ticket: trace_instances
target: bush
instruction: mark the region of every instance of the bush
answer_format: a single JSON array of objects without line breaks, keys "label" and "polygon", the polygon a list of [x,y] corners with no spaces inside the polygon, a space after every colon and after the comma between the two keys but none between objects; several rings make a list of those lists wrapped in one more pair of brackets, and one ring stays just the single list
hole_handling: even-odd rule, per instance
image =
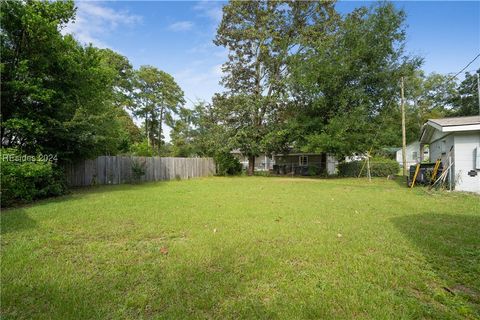
[{"label": "bush", "polygon": [[320,174],[320,170],[319,169],[317,166],[308,166],[307,169],[307,175],[310,176],[316,176]]},{"label": "bush", "polygon": [[135,143],[130,147],[130,152],[132,155],[139,156],[147,157],[158,156],[155,149],[154,151],[151,146],[149,146],[147,141],[145,139],[144,141]]},{"label": "bush", "polygon": [[56,196],[64,194],[67,190],[62,170],[50,161],[39,160],[35,159],[31,160],[14,149],[2,149],[1,182],[1,206],[6,207],[18,203],[23,203],[52,196]]},{"label": "bush", "polygon": [[132,166],[131,166],[133,178],[133,182],[139,182],[141,179],[146,173],[146,163],[145,161],[141,162],[140,160],[134,160],[136,159],[132,160]]},{"label": "bush", "polygon": [[270,177],[271,175],[269,171],[254,171],[254,176]]},{"label": "bush", "polygon": [[[399,164],[394,160],[386,158],[371,158],[370,161],[370,171],[372,177],[386,177],[389,175],[395,175],[399,172],[400,168]],[[339,176],[346,177],[357,177],[359,174],[361,169],[364,165],[364,161],[354,161],[350,162],[344,162],[339,164],[338,168],[339,172]],[[362,172],[362,176],[365,177],[367,176],[367,169],[366,164]]]},{"label": "bush", "polygon": [[219,153],[221,154],[217,154],[214,158],[217,168],[217,175],[225,176],[226,175],[236,175],[240,174],[242,170],[242,166],[238,159],[229,153]]}]

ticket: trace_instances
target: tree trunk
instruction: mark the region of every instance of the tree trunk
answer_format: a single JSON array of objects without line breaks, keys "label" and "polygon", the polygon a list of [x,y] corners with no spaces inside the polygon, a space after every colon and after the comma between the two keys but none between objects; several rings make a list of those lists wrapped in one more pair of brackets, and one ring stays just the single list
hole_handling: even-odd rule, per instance
[{"label": "tree trunk", "polygon": [[248,166],[248,170],[247,172],[249,176],[252,176],[254,174],[255,162],[255,156],[249,156],[248,161],[249,161]]},{"label": "tree trunk", "polygon": [[145,121],[145,129],[147,141],[147,146],[150,146],[150,142],[148,128],[148,119],[146,116]]},{"label": "tree trunk", "polygon": [[158,131],[158,135],[159,135],[158,139],[159,143],[158,148],[158,155],[160,156],[161,151],[162,139],[162,132],[163,114],[163,107],[160,113],[160,117]]}]

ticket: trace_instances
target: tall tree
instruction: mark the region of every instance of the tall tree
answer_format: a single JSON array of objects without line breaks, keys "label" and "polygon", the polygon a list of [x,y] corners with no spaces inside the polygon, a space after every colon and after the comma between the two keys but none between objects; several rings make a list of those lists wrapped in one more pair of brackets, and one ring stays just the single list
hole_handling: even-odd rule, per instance
[{"label": "tall tree", "polygon": [[452,107],[451,113],[456,116],[472,116],[480,114],[479,105],[477,81],[478,81],[477,74],[480,74],[480,68],[474,74],[468,73],[470,72],[465,73],[465,78],[460,84],[457,89],[456,93],[452,96],[450,100]]},{"label": "tall tree", "polygon": [[397,114],[400,76],[409,76],[421,63],[421,59],[405,57],[403,48],[405,37],[404,22],[406,13],[395,9],[391,3],[380,3],[369,9],[364,7],[355,10],[338,21],[335,30],[322,37],[312,37],[304,38],[305,50],[294,56],[291,66],[292,74],[290,81],[292,93],[299,111],[292,124],[293,138],[297,145],[305,151],[326,152],[344,155],[357,151],[363,152],[374,146],[378,147],[383,145],[382,137],[384,121],[390,114]]},{"label": "tall tree", "polygon": [[1,31],[0,35],[2,60],[1,69],[2,94],[1,99],[2,109],[1,113],[2,121],[1,130],[2,146],[17,147],[28,153],[44,152],[58,154],[60,160],[81,158],[116,152],[118,145],[118,135],[119,123],[115,121],[117,113],[112,104],[112,88],[114,81],[112,69],[104,63],[98,49],[91,46],[83,47],[69,35],[62,35],[61,31],[69,21],[74,20],[75,10],[73,1],[1,1],[0,19]]},{"label": "tall tree", "polygon": [[98,49],[102,63],[110,68],[112,80],[113,100],[114,105],[120,109],[127,109],[131,107],[133,102],[133,89],[134,71],[131,64],[127,58],[112,50],[107,48],[108,49]]},{"label": "tall tree", "polygon": [[134,103],[132,107],[134,115],[144,120],[144,125],[147,142],[154,149],[156,148],[160,154],[163,142],[163,126],[165,122],[172,123],[173,115],[178,113],[179,109],[184,103],[184,93],[171,75],[152,66],[141,66],[136,72],[134,82]]},{"label": "tall tree", "polygon": [[[283,121],[282,113],[286,108],[289,98],[286,85],[288,74],[288,61],[291,56],[302,49],[300,39],[310,31],[327,32],[331,21],[336,15],[331,2],[285,1],[233,1],[223,7],[223,16],[214,43],[229,49],[229,59],[223,66],[224,75],[222,82],[227,91],[224,95],[217,94],[213,100],[213,107],[219,110],[220,122],[225,126],[230,146],[240,149],[249,159],[249,175],[253,174],[255,157],[261,152],[270,151],[264,140],[275,128],[278,123]],[[313,30],[313,26],[322,26]]]}]

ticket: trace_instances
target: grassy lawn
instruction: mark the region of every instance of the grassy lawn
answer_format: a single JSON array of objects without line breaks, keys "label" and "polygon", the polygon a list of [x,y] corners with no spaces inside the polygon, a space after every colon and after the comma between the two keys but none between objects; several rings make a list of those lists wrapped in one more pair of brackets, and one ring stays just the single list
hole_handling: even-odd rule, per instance
[{"label": "grassy lawn", "polygon": [[1,319],[90,319],[95,318],[126,319],[178,319],[193,318],[242,319],[246,318],[279,319],[475,319],[480,317],[480,197],[455,193],[438,193],[430,195],[419,189],[409,190],[395,181],[346,179],[326,180],[252,177],[210,178],[139,185],[108,186],[77,191],[68,196],[38,203],[28,207],[3,211],[1,215]]}]

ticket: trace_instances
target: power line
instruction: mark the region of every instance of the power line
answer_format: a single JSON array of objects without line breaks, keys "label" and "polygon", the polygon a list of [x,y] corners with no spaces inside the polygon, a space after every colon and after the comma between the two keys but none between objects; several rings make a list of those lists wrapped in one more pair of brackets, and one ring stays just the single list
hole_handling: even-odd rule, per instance
[{"label": "power line", "polygon": [[478,54],[477,54],[473,60],[472,60],[463,68],[453,76],[448,79],[447,81],[451,81],[452,80],[466,69],[479,57],[480,57],[480,53]]}]

